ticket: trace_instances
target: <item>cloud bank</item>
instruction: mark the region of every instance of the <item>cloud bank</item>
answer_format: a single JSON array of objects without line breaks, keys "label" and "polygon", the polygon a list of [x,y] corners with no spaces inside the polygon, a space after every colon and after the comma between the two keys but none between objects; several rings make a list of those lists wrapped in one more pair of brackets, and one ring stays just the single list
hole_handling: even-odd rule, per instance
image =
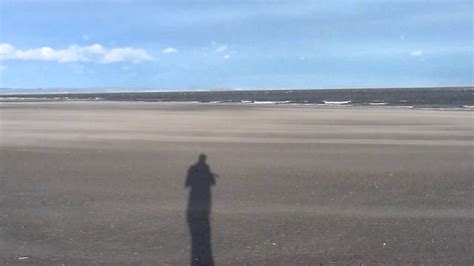
[{"label": "cloud bank", "polygon": [[7,43],[2,43],[0,46],[0,60],[12,60],[35,61],[50,61],[60,63],[65,63],[88,62],[106,64],[122,62],[127,62],[138,63],[153,60],[152,56],[148,54],[145,50],[128,47],[116,48],[108,49],[99,44],[95,44],[88,46],[71,45],[65,49],[54,49],[50,47],[43,47],[23,50],[15,48],[15,47]]}]

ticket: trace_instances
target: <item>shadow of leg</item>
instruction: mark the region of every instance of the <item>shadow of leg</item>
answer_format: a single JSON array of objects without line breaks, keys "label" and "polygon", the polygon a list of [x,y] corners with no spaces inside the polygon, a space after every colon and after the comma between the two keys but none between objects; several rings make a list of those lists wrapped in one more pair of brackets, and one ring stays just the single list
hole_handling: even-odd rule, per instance
[{"label": "shadow of leg", "polygon": [[192,249],[191,254],[191,265],[214,265],[212,253],[211,242],[210,225],[209,216],[204,213],[190,213],[189,216],[189,221],[188,219],[190,229]]}]

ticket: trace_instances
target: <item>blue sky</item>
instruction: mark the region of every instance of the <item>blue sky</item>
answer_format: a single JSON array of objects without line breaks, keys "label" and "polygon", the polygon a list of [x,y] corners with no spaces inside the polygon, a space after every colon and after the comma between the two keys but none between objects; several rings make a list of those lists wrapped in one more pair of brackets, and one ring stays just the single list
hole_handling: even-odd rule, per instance
[{"label": "blue sky", "polygon": [[473,86],[473,1],[366,0],[358,1],[249,1],[156,1],[148,0],[126,1],[80,1],[68,0],[22,1],[0,0],[1,23],[0,40],[0,88],[65,88],[133,90],[158,89],[203,89],[309,88],[431,86]]}]

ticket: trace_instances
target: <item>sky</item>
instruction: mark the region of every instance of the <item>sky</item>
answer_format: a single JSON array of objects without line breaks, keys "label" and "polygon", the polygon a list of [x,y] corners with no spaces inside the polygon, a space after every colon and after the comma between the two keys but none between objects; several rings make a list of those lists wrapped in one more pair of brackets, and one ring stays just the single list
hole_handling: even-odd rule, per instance
[{"label": "sky", "polygon": [[370,0],[350,1],[296,1],[290,0],[268,1],[249,0],[231,1],[163,1],[141,0],[132,1],[38,0],[0,0],[0,92],[15,89],[57,88],[91,90],[160,90],[341,88],[382,87],[463,86],[473,86],[473,1]]}]

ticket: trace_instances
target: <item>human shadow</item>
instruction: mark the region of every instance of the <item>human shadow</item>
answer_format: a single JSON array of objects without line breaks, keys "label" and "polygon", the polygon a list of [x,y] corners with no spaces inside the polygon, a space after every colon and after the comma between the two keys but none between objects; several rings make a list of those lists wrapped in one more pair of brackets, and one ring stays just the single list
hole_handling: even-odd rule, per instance
[{"label": "human shadow", "polygon": [[216,175],[212,173],[209,166],[206,162],[207,156],[204,154],[200,154],[197,162],[189,167],[185,183],[185,187],[190,189],[189,193],[187,209],[187,220],[190,232],[191,240],[191,256],[190,265],[194,266],[201,265],[214,265],[211,242],[211,235],[210,216],[212,199],[211,196],[211,187],[216,184]]}]

